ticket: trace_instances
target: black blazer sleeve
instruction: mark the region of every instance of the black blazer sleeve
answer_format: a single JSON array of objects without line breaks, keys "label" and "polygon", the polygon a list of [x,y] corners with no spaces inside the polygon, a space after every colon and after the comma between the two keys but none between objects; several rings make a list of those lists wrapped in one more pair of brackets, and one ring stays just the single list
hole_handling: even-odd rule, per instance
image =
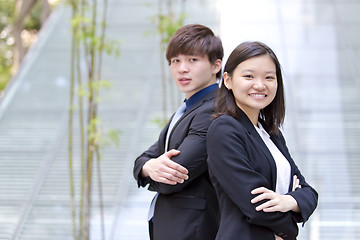
[{"label": "black blazer sleeve", "polygon": [[[292,176],[296,175],[300,181],[301,188],[298,188],[294,191],[289,191],[288,195],[291,195],[297,202],[301,210],[301,213],[293,213],[294,217],[295,217],[297,222],[306,222],[312,214],[317,207],[318,199],[318,194],[315,189],[310,186],[306,181],[304,176],[301,173],[299,169],[293,160],[286,146],[285,139],[281,133],[277,136],[272,136],[271,138],[273,141],[288,160],[291,166],[291,174]],[[292,186],[292,183],[289,185]]]},{"label": "black blazer sleeve", "polygon": [[141,155],[137,157],[134,163],[133,173],[134,177],[137,181],[138,185],[138,187],[144,187],[151,181],[150,177],[144,178],[141,175],[142,168],[145,163],[150,159],[159,157],[164,151],[164,146],[160,145],[165,143],[164,142],[165,135],[169,126],[170,122],[168,122],[164,127],[161,132],[158,139],[148,150],[144,151]]},{"label": "black blazer sleeve", "polygon": [[[211,122],[212,108],[208,107],[203,107],[198,109],[198,112],[188,119],[181,121],[184,123],[189,122],[188,129],[182,129],[181,123],[176,129],[180,130],[185,135],[181,142],[173,144],[170,144],[170,149],[174,148],[180,151],[179,155],[173,157],[172,160],[187,168],[189,172],[189,179],[180,184],[172,185],[156,182],[150,179],[150,183],[149,190],[153,190],[163,194],[170,194],[181,191],[199,176],[208,170],[207,163],[206,136],[208,128]],[[181,133],[174,132],[173,135],[181,135]]]},{"label": "black blazer sleeve", "polygon": [[169,141],[169,149],[176,149],[180,151],[179,155],[172,157],[172,160],[187,168],[189,172],[189,179],[181,184],[172,185],[156,182],[149,178],[143,179],[140,175],[142,167],[149,159],[158,157],[165,151],[163,146],[164,142],[165,136],[168,126],[165,126],[161,133],[158,141],[136,159],[134,167],[134,176],[138,181],[139,186],[144,186],[149,183],[149,190],[158,192],[164,194],[170,194],[181,191],[185,188],[200,175],[207,171],[207,162],[206,139],[207,130],[212,120],[213,108],[213,98],[210,99],[201,103],[201,105],[195,108],[180,120],[178,124],[174,126],[174,129]]},{"label": "black blazer sleeve", "polygon": [[143,166],[149,159],[154,158],[155,158],[161,155],[158,146],[158,142],[156,142],[146,151],[139,156],[135,161],[133,171],[134,178],[137,180],[138,187],[145,187],[150,181],[151,180],[150,177],[143,178],[141,175],[142,168]]},{"label": "black blazer sleeve", "polygon": [[270,179],[260,172],[256,164],[266,165],[266,160],[260,159],[261,155],[257,154],[260,150],[254,146],[250,133],[235,119],[229,116],[224,115],[213,122],[209,129],[207,139],[208,159],[209,169],[211,173],[216,179],[222,190],[241,211],[249,223],[269,228],[275,234],[281,233],[287,235],[289,239],[295,239],[298,233],[296,221],[290,212],[285,213],[277,212],[266,213],[262,211],[256,211],[255,207],[266,201],[263,201],[253,205],[250,200],[256,196],[250,193],[254,188],[265,187],[272,190]]}]

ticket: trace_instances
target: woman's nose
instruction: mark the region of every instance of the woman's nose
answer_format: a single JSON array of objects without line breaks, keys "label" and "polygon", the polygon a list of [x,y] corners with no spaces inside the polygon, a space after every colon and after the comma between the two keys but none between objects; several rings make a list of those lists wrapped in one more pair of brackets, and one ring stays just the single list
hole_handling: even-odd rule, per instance
[{"label": "woman's nose", "polygon": [[261,91],[265,90],[266,89],[266,85],[264,83],[261,79],[257,79],[255,82],[253,88],[254,86],[254,89]]}]

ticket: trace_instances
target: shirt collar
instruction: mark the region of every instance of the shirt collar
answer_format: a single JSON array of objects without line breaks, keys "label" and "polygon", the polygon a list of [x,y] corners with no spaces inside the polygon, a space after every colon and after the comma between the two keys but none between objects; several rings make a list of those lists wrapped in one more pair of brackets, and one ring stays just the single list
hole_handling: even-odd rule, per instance
[{"label": "shirt collar", "polygon": [[260,123],[259,121],[258,123],[259,127],[255,125],[254,125],[256,129],[261,137],[266,137],[270,138],[270,136],[263,127]]},{"label": "shirt collar", "polygon": [[186,108],[185,111],[191,107],[191,106],[197,102],[204,96],[212,91],[213,91],[218,88],[218,84],[216,83],[215,83],[199,91],[193,95],[187,100],[185,100],[186,104]]}]

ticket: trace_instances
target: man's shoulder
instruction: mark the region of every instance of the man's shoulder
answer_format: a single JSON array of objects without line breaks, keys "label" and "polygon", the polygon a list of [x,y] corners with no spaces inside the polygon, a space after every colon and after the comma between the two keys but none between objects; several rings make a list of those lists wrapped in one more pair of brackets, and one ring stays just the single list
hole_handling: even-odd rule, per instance
[{"label": "man's shoulder", "polygon": [[207,94],[200,99],[194,104],[189,108],[189,111],[196,113],[196,114],[200,112],[207,111],[213,111],[215,107],[215,94],[212,92],[211,92]]},{"label": "man's shoulder", "polygon": [[204,95],[202,99],[204,100],[202,101],[214,101],[216,95],[218,91],[218,89],[214,89],[216,90],[213,90]]},{"label": "man's shoulder", "polygon": [[217,91],[215,90],[213,91],[212,91],[203,96],[198,102],[200,105],[205,105],[205,107],[214,107],[215,105],[215,99],[216,93]]},{"label": "man's shoulder", "polygon": [[214,98],[206,98],[208,99],[203,99],[194,110],[194,113],[197,114],[205,113],[210,114],[212,115],[215,109],[215,103]]}]

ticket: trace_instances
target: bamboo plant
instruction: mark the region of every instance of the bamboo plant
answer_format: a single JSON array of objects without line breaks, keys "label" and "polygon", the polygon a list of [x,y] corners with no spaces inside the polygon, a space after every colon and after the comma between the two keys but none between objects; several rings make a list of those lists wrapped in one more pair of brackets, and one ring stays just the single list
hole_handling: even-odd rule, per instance
[{"label": "bamboo plant", "polygon": [[[92,190],[94,186],[94,175],[96,172],[98,184],[102,239],[105,239],[105,234],[100,161],[101,159],[100,146],[104,137],[100,128],[100,119],[98,111],[100,90],[110,84],[106,81],[101,79],[101,73],[103,56],[104,50],[110,55],[114,50],[118,53],[116,42],[110,43],[105,40],[106,31],[108,0],[102,0],[100,4],[98,0],[68,0],[72,9],[72,30],[70,84],[70,88],[68,134],[68,158],[69,170],[70,192],[71,198],[72,234],[74,240],[89,240],[91,227],[90,222],[92,214],[92,207],[93,197]],[[80,199],[76,199],[75,174],[74,162],[76,158],[73,148],[74,144],[73,137],[77,134],[80,139],[80,185],[78,193]],[[79,132],[74,132],[74,111],[78,110],[79,122]],[[111,130],[108,137],[117,142],[118,140],[118,131]],[[101,17],[97,16],[100,8],[102,10]],[[80,64],[85,63],[85,72],[82,65]]]}]

